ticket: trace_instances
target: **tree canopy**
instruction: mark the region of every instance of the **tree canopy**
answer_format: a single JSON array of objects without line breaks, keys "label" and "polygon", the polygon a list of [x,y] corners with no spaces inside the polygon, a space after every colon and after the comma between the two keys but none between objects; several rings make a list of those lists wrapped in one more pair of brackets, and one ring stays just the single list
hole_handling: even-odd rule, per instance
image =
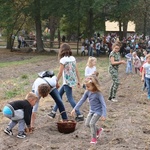
[{"label": "tree canopy", "polygon": [[119,21],[119,27],[121,35],[120,37],[126,36],[127,26],[128,21],[134,21],[136,24],[136,32],[142,33],[145,35],[150,33],[148,31],[150,23],[149,19],[150,5],[150,1],[148,0],[96,0],[62,0],[64,1],[56,0],[55,1],[51,0],[46,1],[44,0],[12,0],[8,1],[2,0],[0,2],[0,27],[3,31],[3,33],[7,40],[7,48],[12,48],[13,44],[12,34],[17,36],[22,29],[26,30],[28,32],[35,30],[37,42],[37,50],[40,51],[44,50],[42,33],[47,26],[50,30],[50,40],[53,42],[56,31],[58,31],[58,35],[62,34],[66,35],[68,39],[73,35],[77,41],[79,37],[82,33],[86,38],[91,38],[95,31],[100,31],[105,32],[105,20],[115,21]]}]

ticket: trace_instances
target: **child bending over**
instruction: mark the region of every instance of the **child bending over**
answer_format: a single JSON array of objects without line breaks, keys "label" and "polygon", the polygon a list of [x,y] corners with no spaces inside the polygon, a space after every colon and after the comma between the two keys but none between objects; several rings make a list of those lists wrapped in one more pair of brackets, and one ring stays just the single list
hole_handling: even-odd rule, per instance
[{"label": "child bending over", "polygon": [[7,135],[13,135],[13,134],[12,130],[17,123],[18,123],[18,133],[17,137],[20,138],[25,138],[26,136],[25,131],[24,133],[25,127],[25,123],[29,132],[30,130],[30,125],[32,110],[32,108],[35,104],[37,102],[38,98],[34,93],[30,92],[31,93],[28,93],[25,99],[26,100],[19,100],[8,103],[5,107],[4,105],[3,112],[4,116],[5,116],[11,120],[7,127],[4,131]]}]

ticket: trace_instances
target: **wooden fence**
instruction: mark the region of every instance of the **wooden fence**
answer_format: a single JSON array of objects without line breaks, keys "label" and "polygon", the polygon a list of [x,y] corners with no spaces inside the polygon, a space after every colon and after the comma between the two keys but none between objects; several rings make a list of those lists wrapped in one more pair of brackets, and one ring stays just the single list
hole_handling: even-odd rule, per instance
[{"label": "wooden fence", "polygon": [[[33,47],[33,45],[34,41],[32,40],[25,40],[26,44],[27,42],[26,47]],[[71,47],[73,49],[77,49],[77,42],[65,42],[68,43]],[[58,41],[55,41],[51,42],[53,45],[54,50],[55,49],[59,48],[59,42]],[[44,44],[44,48],[50,48],[50,41],[44,41],[43,44]],[[0,41],[0,46],[2,47],[6,47],[6,41]],[[14,47],[17,47],[18,46],[18,42],[16,40],[14,43]],[[80,50],[82,44],[80,41],[79,44],[79,48]],[[61,41],[60,45],[62,43]]]}]

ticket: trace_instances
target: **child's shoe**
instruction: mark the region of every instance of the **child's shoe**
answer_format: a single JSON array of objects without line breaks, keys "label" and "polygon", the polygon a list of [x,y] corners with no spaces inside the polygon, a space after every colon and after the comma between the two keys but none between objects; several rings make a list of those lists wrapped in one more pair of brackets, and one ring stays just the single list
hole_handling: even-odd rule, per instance
[{"label": "child's shoe", "polygon": [[48,115],[50,118],[54,119],[56,115],[56,112],[52,110]]},{"label": "child's shoe", "polygon": [[98,143],[97,142],[97,139],[96,138],[92,138],[91,142],[89,143],[94,144]]},{"label": "child's shoe", "polygon": [[114,102],[118,102],[118,100],[114,98],[113,97],[110,101]]},{"label": "child's shoe", "polygon": [[75,119],[77,122],[82,121],[84,121],[84,116],[82,115],[78,115]]},{"label": "child's shoe", "polygon": [[17,137],[22,139],[23,138],[27,137],[26,136],[26,134],[22,131],[18,133]]},{"label": "child's shoe", "polygon": [[104,129],[102,128],[100,128],[97,132],[97,139],[100,137]]},{"label": "child's shoe", "polygon": [[4,130],[4,134],[5,132],[6,134],[12,136],[10,135],[14,135],[13,134],[12,130],[11,130],[7,128],[7,129]]}]

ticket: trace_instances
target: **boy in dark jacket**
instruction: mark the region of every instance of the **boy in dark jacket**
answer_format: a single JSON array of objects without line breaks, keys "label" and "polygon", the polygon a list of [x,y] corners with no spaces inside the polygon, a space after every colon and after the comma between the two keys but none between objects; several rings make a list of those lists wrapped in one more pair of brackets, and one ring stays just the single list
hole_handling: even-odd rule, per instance
[{"label": "boy in dark jacket", "polygon": [[33,92],[29,92],[26,97],[25,100],[19,100],[8,103],[5,107],[4,105],[3,112],[4,116],[5,116],[11,120],[7,127],[4,131],[7,135],[13,135],[13,134],[12,130],[14,126],[18,123],[18,133],[17,137],[20,138],[25,138],[26,136],[25,131],[24,133],[25,127],[25,123],[29,132],[30,130],[30,123],[31,119],[32,109],[36,102],[37,102],[38,98]]}]

